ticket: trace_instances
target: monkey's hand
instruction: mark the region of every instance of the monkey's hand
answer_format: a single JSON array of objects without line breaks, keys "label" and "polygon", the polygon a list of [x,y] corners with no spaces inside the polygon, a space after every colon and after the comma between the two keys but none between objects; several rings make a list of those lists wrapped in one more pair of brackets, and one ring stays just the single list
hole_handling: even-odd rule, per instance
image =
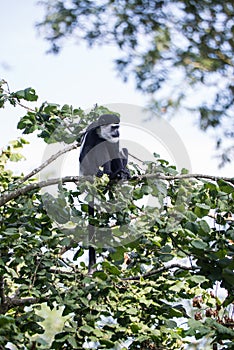
[{"label": "monkey's hand", "polygon": [[119,180],[126,180],[130,179],[131,175],[130,177],[130,173],[128,169],[126,168],[121,170],[117,173],[116,178]]}]

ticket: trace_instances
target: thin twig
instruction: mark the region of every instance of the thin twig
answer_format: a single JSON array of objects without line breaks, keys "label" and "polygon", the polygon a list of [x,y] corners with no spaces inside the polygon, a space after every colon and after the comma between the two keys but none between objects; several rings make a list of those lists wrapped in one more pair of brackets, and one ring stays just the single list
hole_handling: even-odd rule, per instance
[{"label": "thin twig", "polygon": [[145,162],[141,160],[141,159],[130,153],[129,152],[129,156],[143,164]]},{"label": "thin twig", "polygon": [[136,281],[141,279],[142,277],[143,279],[151,277],[159,273],[169,270],[173,268],[177,268],[185,270],[195,270],[190,267],[184,266],[183,266],[179,264],[171,264],[173,265],[165,266],[161,267],[157,269],[151,271],[139,276],[133,276],[125,278],[122,278],[122,280],[132,280]]},{"label": "thin twig", "polygon": [[23,183],[30,178],[39,172],[50,164],[63,154],[68,152],[79,147],[80,145],[80,143],[76,143],[76,144],[69,145],[63,149],[59,151],[55,154],[53,155],[47,160],[38,167],[33,170],[22,179],[17,182],[17,184],[19,184]]},{"label": "thin twig", "polygon": [[203,174],[190,174],[170,175],[164,175],[161,173],[159,174],[149,174],[143,175],[136,177],[140,180],[145,179],[152,179],[156,178],[170,181],[170,180],[183,179],[195,178],[196,179],[208,179],[213,181],[222,180],[223,180],[232,184],[234,184],[234,177],[231,178],[229,177],[215,176]]},{"label": "thin twig", "polygon": [[168,235],[171,239],[174,244],[177,248],[179,250],[185,254],[188,258],[192,269],[193,269],[193,267],[191,259],[191,255],[189,254],[183,249],[179,246],[175,239],[170,232],[169,234],[168,232]]},{"label": "thin twig", "polygon": [[36,113],[36,110],[31,108],[24,105],[18,101],[15,102],[21,107],[25,109],[30,112]]}]

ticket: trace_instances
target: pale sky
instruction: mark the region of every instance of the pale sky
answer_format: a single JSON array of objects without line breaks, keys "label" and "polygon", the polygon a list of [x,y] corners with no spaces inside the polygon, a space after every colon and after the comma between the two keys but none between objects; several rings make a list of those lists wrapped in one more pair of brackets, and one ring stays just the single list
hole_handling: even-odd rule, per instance
[{"label": "pale sky", "polygon": [[[42,18],[42,8],[36,5],[37,0],[9,0],[2,2],[0,17],[1,48],[0,61],[0,79],[5,79],[9,84],[11,91],[20,90],[29,87],[33,87],[39,96],[38,106],[45,101],[56,103],[62,105],[66,103],[84,109],[90,108],[95,104],[129,104],[139,106],[144,106],[147,98],[135,90],[133,81],[124,84],[114,69],[113,59],[117,57],[117,50],[112,47],[97,47],[93,49],[88,49],[85,44],[77,45],[68,41],[61,53],[57,56],[45,54],[48,44],[39,36],[34,24]],[[170,123],[175,132],[182,141],[190,159],[192,172],[222,176],[233,176],[232,165],[227,166],[220,170],[215,156],[214,141],[196,127],[196,120],[189,114],[177,116]],[[26,111],[18,108],[8,107],[0,110],[1,125],[0,138],[2,147],[21,134],[16,129],[16,124]],[[26,171],[39,165],[43,157],[43,149],[35,138],[30,137],[32,143],[26,150],[27,161],[19,165],[25,167]],[[135,140],[144,144],[148,150],[155,147],[152,151],[158,153],[164,152],[156,141],[155,145],[146,135]],[[152,130],[155,128],[155,121],[151,120]],[[131,114],[130,119],[134,119]]]}]

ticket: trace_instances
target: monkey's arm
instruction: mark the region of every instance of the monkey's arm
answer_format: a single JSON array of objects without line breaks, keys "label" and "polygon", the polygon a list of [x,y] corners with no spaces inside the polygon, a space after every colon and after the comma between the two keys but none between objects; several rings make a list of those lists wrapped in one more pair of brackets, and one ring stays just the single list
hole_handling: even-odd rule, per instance
[{"label": "monkey's arm", "polygon": [[125,148],[124,148],[119,152],[119,156],[117,159],[113,159],[111,162],[111,166],[110,179],[126,180],[131,178],[129,170],[127,167],[128,159],[128,150]]}]

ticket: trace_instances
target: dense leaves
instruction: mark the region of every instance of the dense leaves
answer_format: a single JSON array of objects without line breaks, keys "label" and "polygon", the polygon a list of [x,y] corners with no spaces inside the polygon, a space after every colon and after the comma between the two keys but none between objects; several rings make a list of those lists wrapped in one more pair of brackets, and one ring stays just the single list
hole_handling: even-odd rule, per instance
[{"label": "dense leaves", "polygon": [[137,88],[153,98],[151,103],[154,110],[161,115],[175,114],[175,110],[179,107],[191,109],[200,120],[200,126],[202,130],[222,126],[222,137],[217,138],[217,146],[222,147],[222,141],[226,138],[225,151],[222,155],[223,163],[231,160],[233,153],[233,144],[227,141],[233,139],[233,117],[234,87],[233,82],[230,78],[233,74],[234,23],[233,16],[234,12],[233,1],[203,0],[198,2],[193,0],[159,1],[149,0],[117,1],[107,0],[97,1],[86,0],[78,1],[71,1],[42,1],[45,8],[45,17],[39,25],[47,39],[51,44],[51,50],[57,54],[67,38],[74,37],[76,41],[86,41],[90,46],[107,44],[116,45],[120,50],[120,57],[115,59],[117,69],[125,81],[132,75],[135,79]]},{"label": "dense leaves", "polygon": [[[222,349],[232,349],[234,337],[233,303],[234,269],[234,222],[233,218],[234,202],[233,179],[196,179],[191,175],[179,174],[174,166],[156,156],[154,162],[147,162],[141,166],[130,164],[132,179],[121,183],[110,183],[107,177],[92,181],[76,178],[71,186],[58,180],[57,196],[48,193],[41,194],[37,188],[29,187],[38,180],[23,175],[17,176],[8,169],[9,162],[20,160],[18,151],[26,142],[22,137],[2,150],[0,158],[1,173],[0,177],[1,195],[6,200],[0,210],[0,349],[185,349],[187,344],[206,339],[209,344],[222,344]],[[70,143],[75,134],[78,141],[82,133],[84,126],[106,110],[97,106],[87,115],[80,109],[46,103],[39,108],[29,110],[17,126],[26,133],[35,132],[47,142],[63,141]],[[98,199],[93,223],[96,230],[96,247],[99,259],[96,272],[89,276],[87,268],[87,234],[88,214],[87,205],[91,193]],[[35,93],[26,89],[16,93],[5,93],[5,102],[21,98],[31,101]],[[149,195],[157,200],[157,205],[152,205]],[[16,193],[15,198],[6,196],[10,193]],[[219,294],[222,286],[224,294]]]}]

